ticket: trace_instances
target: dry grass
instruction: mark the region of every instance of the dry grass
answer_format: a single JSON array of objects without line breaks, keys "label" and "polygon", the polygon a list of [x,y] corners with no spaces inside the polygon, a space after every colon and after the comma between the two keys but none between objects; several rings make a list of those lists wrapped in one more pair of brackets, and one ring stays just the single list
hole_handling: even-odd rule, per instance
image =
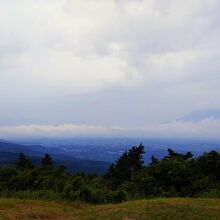
[{"label": "dry grass", "polygon": [[89,219],[100,220],[104,219],[109,220],[139,220],[148,219],[152,220],[159,219],[165,219],[169,220],[174,219],[205,219],[220,219],[220,200],[216,199],[193,199],[183,198],[185,199],[176,198],[174,199],[165,199],[143,200],[136,201],[113,205],[98,205],[96,206],[92,205],[71,203],[59,202],[50,202],[36,201],[12,199],[0,199],[0,219],[10,220],[19,219],[25,220],[34,219],[71,220],[80,219],[85,220]]}]

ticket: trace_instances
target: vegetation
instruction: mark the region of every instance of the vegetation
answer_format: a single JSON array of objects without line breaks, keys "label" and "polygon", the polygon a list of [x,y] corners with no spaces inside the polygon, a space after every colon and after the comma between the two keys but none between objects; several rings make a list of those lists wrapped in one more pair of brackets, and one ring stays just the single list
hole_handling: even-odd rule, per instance
[{"label": "vegetation", "polygon": [[212,199],[200,199],[178,198],[172,199],[167,199],[139,200],[119,204],[97,205],[93,205],[69,202],[52,202],[27,200],[9,199],[0,199],[0,219],[12,220],[17,219],[28,220],[33,219],[74,220],[82,219],[83,220],[125,220],[142,220],[146,219],[150,220],[179,219],[188,219],[192,220],[197,219],[202,219],[206,220],[213,219],[219,219],[220,213],[220,200]]},{"label": "vegetation", "polygon": [[4,166],[0,167],[0,193],[1,197],[13,197],[29,199],[59,200],[76,201],[80,201],[97,204],[116,203],[128,200],[161,197],[198,197],[209,198],[207,197],[219,198],[220,194],[220,153],[213,151],[204,154],[196,159],[190,151],[185,154],[176,153],[172,149],[168,149],[168,155],[160,160],[152,156],[152,160],[150,164],[145,167],[143,159],[144,145],[140,144],[123,153],[116,163],[111,165],[105,176],[90,175],[86,175],[82,173],[67,173],[64,166],[56,167],[52,158],[49,154],[44,155],[40,166],[34,166],[31,160],[25,155],[22,152],[13,166]]}]

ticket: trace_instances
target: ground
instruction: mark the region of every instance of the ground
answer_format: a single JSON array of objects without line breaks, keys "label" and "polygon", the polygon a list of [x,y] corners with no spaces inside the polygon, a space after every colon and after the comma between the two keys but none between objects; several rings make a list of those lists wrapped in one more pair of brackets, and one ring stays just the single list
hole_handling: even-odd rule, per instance
[{"label": "ground", "polygon": [[175,219],[184,219],[188,220],[199,219],[220,219],[220,199],[206,199],[174,198],[172,199],[164,199],[142,200],[127,202],[121,204],[103,205],[94,205],[65,202],[51,202],[27,200],[9,199],[0,199],[0,220],[8,219],[12,220],[17,219],[27,220],[28,219],[42,219],[63,220],[61,219],[70,220],[80,219],[85,220],[89,219],[94,220],[104,219],[105,220],[141,220],[145,219],[149,220],[164,219],[170,220]]}]

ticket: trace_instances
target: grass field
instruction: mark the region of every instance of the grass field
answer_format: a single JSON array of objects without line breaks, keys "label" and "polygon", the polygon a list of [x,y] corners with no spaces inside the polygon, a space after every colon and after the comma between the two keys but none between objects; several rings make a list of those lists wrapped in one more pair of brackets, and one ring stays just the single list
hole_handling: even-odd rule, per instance
[{"label": "grass field", "polygon": [[64,220],[75,219],[92,219],[96,220],[103,219],[139,220],[146,219],[165,219],[169,220],[176,219],[185,219],[189,220],[194,219],[220,219],[220,199],[185,199],[176,198],[172,199],[165,199],[143,200],[128,202],[120,204],[106,205],[95,205],[59,202],[31,201],[33,200],[4,199],[0,199],[0,219],[19,219],[23,220],[32,219],[48,219],[59,220],[66,219]]}]

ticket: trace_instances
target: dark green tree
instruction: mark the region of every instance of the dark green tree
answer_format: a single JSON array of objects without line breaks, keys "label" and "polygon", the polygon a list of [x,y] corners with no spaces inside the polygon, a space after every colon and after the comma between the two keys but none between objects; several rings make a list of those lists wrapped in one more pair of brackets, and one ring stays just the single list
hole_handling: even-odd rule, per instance
[{"label": "dark green tree", "polygon": [[151,161],[150,165],[155,165],[159,163],[159,161],[156,157],[155,158],[152,154]]},{"label": "dark green tree", "polygon": [[45,170],[49,170],[53,169],[53,163],[52,156],[51,158],[49,154],[45,154],[45,155],[42,159],[41,165],[42,163],[42,168]]},{"label": "dark green tree", "polygon": [[144,164],[143,157],[144,151],[144,147],[141,142],[141,144],[137,147],[137,146],[132,147],[128,152],[128,160],[130,164],[131,179],[132,183],[136,175],[136,171],[137,172],[142,169]]},{"label": "dark green tree", "polygon": [[117,186],[121,184],[126,181],[130,181],[133,182],[137,174],[143,167],[144,163],[143,159],[144,147],[141,143],[139,146],[135,146],[130,149],[129,150],[124,152],[121,157],[117,160],[115,165],[111,165],[105,177],[115,186]]},{"label": "dark green tree", "polygon": [[22,153],[20,153],[18,158],[16,162],[15,163],[16,168],[21,169],[29,169],[33,168],[33,164],[32,164],[31,160],[27,159],[27,157]]},{"label": "dark green tree", "polygon": [[197,159],[196,164],[198,170],[200,170],[203,175],[208,176],[214,180],[219,181],[220,181],[220,153],[219,153],[216,151],[212,151],[208,153],[205,153]]},{"label": "dark green tree", "polygon": [[183,159],[185,160],[189,160],[193,158],[193,154],[191,152],[187,152],[184,156],[183,154]]},{"label": "dark green tree", "polygon": [[115,166],[116,165],[112,164],[109,166],[109,168],[107,172],[104,176],[104,177],[107,181],[108,187],[111,191],[113,187],[113,180],[115,176]]},{"label": "dark green tree", "polygon": [[168,148],[168,157],[173,157],[180,158],[184,160],[188,160],[193,158],[193,154],[190,152],[185,153],[187,154],[182,154],[174,152],[172,149]]}]

